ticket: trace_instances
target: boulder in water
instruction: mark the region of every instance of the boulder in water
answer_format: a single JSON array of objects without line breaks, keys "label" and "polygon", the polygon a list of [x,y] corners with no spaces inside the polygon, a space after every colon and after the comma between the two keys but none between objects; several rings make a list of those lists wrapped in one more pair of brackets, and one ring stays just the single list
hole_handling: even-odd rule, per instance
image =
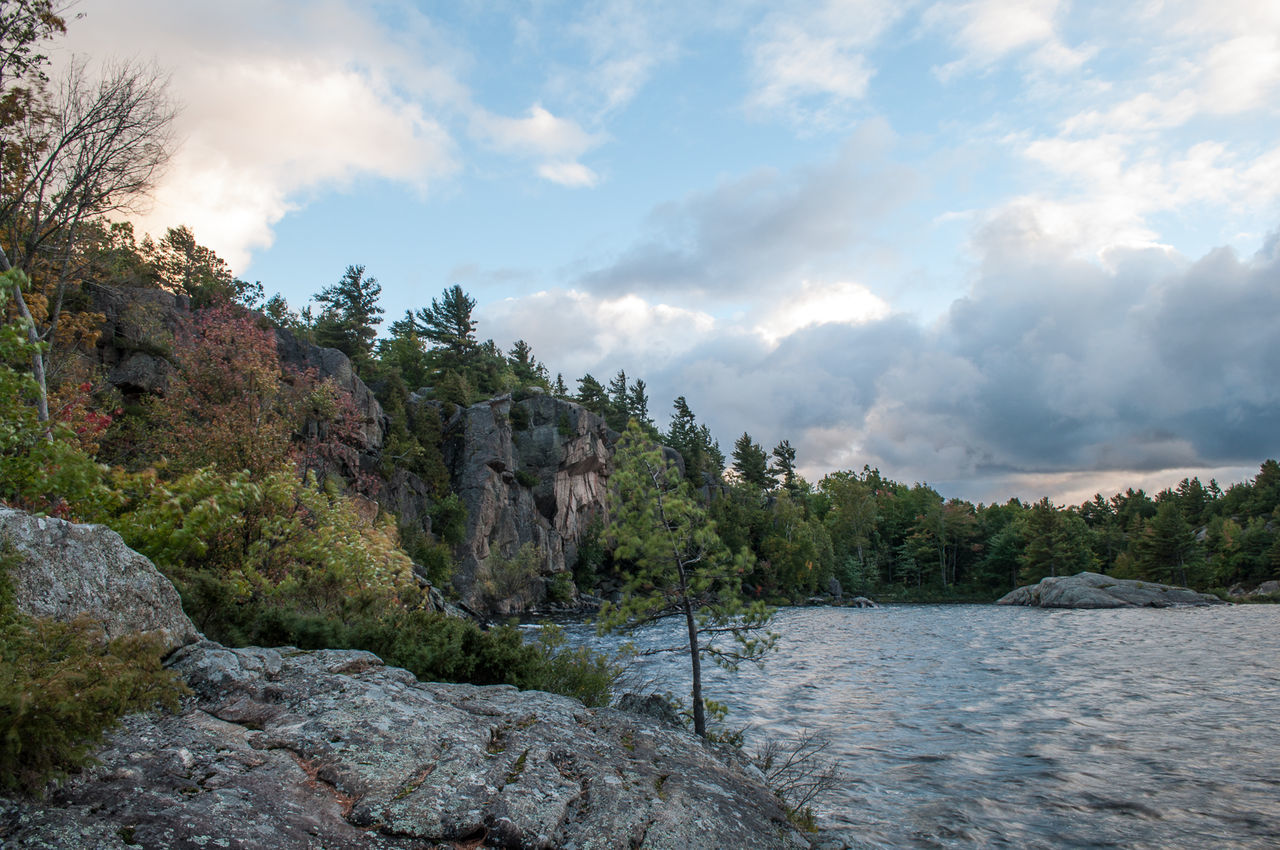
[{"label": "boulder in water", "polygon": [[1147,581],[1120,579],[1093,572],[1082,572],[1072,576],[1046,577],[1037,584],[1020,587],[998,600],[996,604],[1052,608],[1104,609],[1109,608],[1148,607],[1158,608],[1213,605],[1223,603],[1216,597],[1186,588]]}]

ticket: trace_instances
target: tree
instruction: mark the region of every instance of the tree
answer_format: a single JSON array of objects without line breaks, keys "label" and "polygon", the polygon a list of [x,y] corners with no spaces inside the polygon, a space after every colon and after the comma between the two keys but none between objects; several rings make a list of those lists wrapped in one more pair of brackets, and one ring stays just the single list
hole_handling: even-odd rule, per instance
[{"label": "tree", "polygon": [[577,402],[589,411],[603,417],[608,413],[609,403],[605,389],[589,372],[577,381],[579,388],[576,398]]},{"label": "tree", "polygon": [[606,603],[597,620],[601,632],[630,631],[668,616],[681,616],[686,636],[681,643],[651,651],[688,653],[692,677],[691,698],[695,733],[706,737],[706,708],[703,697],[701,663],[704,656],[730,669],[744,661],[761,663],[777,637],[766,629],[773,612],[762,603],[744,604],[739,594],[741,576],[750,566],[750,557],[745,551],[734,557],[726,548],[678,470],[667,464],[662,449],[646,436],[637,423],[630,423],[615,453],[616,471],[611,478],[609,535],[616,541],[615,558],[632,566],[626,570],[622,599],[618,604]]},{"label": "tree", "polygon": [[375,326],[381,323],[383,310],[376,304],[381,294],[381,287],[376,278],[365,276],[365,265],[349,265],[338,283],[323,290],[314,297],[316,301],[326,306],[317,323],[316,334],[318,344],[339,349],[356,361],[366,361],[371,354],[376,333]]},{"label": "tree", "polygon": [[[49,260],[49,277],[44,286],[42,316],[37,319],[21,284],[12,289],[15,305],[26,322],[31,343],[49,342],[54,338],[81,225],[109,213],[127,210],[151,188],[153,179],[168,158],[175,110],[166,94],[166,80],[154,69],[126,62],[106,67],[100,81],[91,82],[84,62],[72,62],[56,90],[50,94],[38,72],[44,57],[29,53],[32,40],[63,30],[51,4],[35,2],[4,7],[0,21],[6,28],[0,39],[0,75],[24,74],[28,88],[10,85],[11,76],[4,77],[4,114],[0,144],[0,273],[14,267],[31,273],[39,256]],[[36,403],[39,420],[48,423],[47,348],[32,355],[32,372],[38,387]],[[21,15],[29,12],[24,29]]]},{"label": "tree", "polygon": [[252,308],[256,305],[249,293],[253,287],[243,281],[235,279],[229,265],[212,250],[198,243],[192,230],[184,225],[176,228],[169,228],[159,243],[152,242],[149,237],[143,240],[141,250],[161,286],[173,292],[189,296],[199,306],[207,306],[225,300],[237,300]]},{"label": "tree", "polygon": [[783,487],[793,496],[797,495],[799,488],[797,476],[795,469],[796,451],[785,438],[771,451],[775,463],[769,467],[769,473],[776,478],[780,475]]},{"label": "tree", "polygon": [[443,290],[441,299],[433,299],[430,307],[417,310],[416,317],[421,324],[421,332],[423,337],[445,352],[446,358],[446,368],[460,369],[464,367],[470,356],[478,348],[475,334],[476,322],[471,318],[476,302],[465,293],[459,284]]},{"label": "tree", "polygon": [[546,367],[536,359],[529,344],[524,339],[517,339],[507,356],[507,362],[521,386],[547,386],[548,382]]},{"label": "tree", "polygon": [[653,422],[648,411],[649,401],[645,381],[637,379],[632,386],[627,401],[628,416],[635,419],[647,430],[653,428]]},{"label": "tree", "polygon": [[769,470],[767,456],[764,450],[759,444],[754,442],[748,433],[744,432],[735,442],[732,455],[734,459],[733,468],[740,481],[748,486],[761,491],[770,489],[778,483]]}]

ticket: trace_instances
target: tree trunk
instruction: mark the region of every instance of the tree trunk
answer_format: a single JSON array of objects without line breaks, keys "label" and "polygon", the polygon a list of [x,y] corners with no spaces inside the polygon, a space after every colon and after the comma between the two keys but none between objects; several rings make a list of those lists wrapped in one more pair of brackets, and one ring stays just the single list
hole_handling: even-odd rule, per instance
[{"label": "tree trunk", "polygon": [[[686,592],[683,599],[683,605],[688,633],[691,663],[692,681],[691,697],[693,712],[695,733],[706,738],[706,730],[705,707],[703,703],[700,658],[700,649],[698,645],[698,632],[691,601]],[[682,572],[681,578],[683,586],[684,581]]]},{"label": "tree trunk", "polygon": [[[34,320],[25,301],[20,284],[16,280],[13,289],[16,304],[22,317],[26,321],[28,341],[36,348],[31,354],[32,373],[38,387],[37,408],[38,421],[44,424],[44,439],[52,443],[52,429],[49,424],[48,398],[44,359],[43,355],[39,349],[39,339]],[[0,247],[0,273],[9,272],[12,267],[2,247]]]}]

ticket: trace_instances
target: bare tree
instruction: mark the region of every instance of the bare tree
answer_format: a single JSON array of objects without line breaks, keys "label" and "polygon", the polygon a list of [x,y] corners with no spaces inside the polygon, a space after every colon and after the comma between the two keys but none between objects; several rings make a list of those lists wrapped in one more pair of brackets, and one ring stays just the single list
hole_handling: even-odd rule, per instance
[{"label": "bare tree", "polygon": [[766,738],[749,755],[751,760],[765,775],[767,784],[782,801],[793,818],[803,821],[811,821],[813,816],[810,806],[815,800],[842,784],[844,776],[837,762],[826,754],[830,741],[812,730],[803,730],[792,739]]},{"label": "bare tree", "polygon": [[[51,340],[56,329],[80,225],[85,221],[115,212],[128,211],[151,190],[155,177],[169,158],[175,109],[167,94],[167,79],[153,67],[130,62],[109,63],[96,81],[90,77],[85,61],[74,60],[60,80],[8,130],[0,202],[0,272],[15,268],[30,273],[38,257],[46,261],[55,280],[42,325],[36,322],[24,298],[21,280],[15,290],[15,301],[33,344]],[[40,388],[38,412],[41,422],[49,421],[46,378],[47,350],[33,355],[32,372]]]}]

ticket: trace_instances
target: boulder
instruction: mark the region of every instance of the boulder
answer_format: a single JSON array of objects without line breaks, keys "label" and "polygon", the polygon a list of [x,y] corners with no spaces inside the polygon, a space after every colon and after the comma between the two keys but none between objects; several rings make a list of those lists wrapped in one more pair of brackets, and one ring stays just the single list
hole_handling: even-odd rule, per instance
[{"label": "boulder", "polygon": [[1091,609],[1141,607],[1158,608],[1223,604],[1217,597],[1186,588],[1146,581],[1119,579],[1093,572],[1082,572],[1072,576],[1046,577],[1037,584],[1018,588],[996,601],[1002,605],[1022,605],[1046,608],[1074,608]]},{"label": "boulder", "polygon": [[867,597],[863,596],[856,596],[848,603],[849,607],[866,608],[875,608],[879,607],[874,601]]},{"label": "boulder", "polygon": [[811,846],[788,822],[780,805],[751,769],[683,730],[617,709],[588,709],[570,698],[506,687],[424,684],[366,652],[229,649],[206,640],[177,651],[170,662],[195,691],[179,714],[132,715],[110,736],[96,766],[73,778],[42,803],[0,800],[0,843],[9,848],[63,847],[232,848],[405,848],[498,846],[514,848],[803,848]]},{"label": "boulder", "polygon": [[200,639],[198,631],[183,611],[177,590],[146,557],[128,548],[117,533],[101,525],[78,524],[0,507],[0,537],[7,539],[18,554],[18,564],[7,576],[14,587],[17,609],[31,616],[69,620],[83,614],[101,622],[107,637],[114,638],[136,632],[161,632],[170,651]]}]

